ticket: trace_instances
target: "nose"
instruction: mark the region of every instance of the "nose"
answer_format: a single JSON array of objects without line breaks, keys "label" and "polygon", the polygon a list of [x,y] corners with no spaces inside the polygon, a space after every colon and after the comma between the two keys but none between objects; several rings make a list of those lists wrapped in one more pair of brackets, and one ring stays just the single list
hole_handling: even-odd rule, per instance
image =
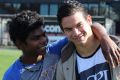
[{"label": "nose", "polygon": [[75,28],[73,30],[72,36],[73,34],[73,37],[77,37],[81,32],[80,33],[79,29]]}]

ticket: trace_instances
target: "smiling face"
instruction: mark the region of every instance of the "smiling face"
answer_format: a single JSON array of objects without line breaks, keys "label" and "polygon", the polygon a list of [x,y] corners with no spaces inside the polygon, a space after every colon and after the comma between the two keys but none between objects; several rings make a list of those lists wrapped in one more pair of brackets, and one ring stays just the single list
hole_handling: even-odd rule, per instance
[{"label": "smiling face", "polygon": [[41,49],[42,47],[47,45],[47,36],[46,38],[45,33],[41,27],[39,28],[38,28],[34,30],[30,33],[25,41],[27,43],[24,43],[20,42],[19,44],[19,48],[23,51],[24,55],[31,56],[35,56],[40,54],[44,54],[45,50],[46,49],[43,50]]},{"label": "smiling face", "polygon": [[69,39],[71,41],[76,45],[85,44],[87,43],[89,37],[90,39],[91,35],[92,37],[93,35],[91,28],[92,20],[90,15],[87,15],[86,18],[82,15],[84,14],[80,12],[77,12],[69,16],[65,17],[62,18],[62,20],[61,24],[63,28],[63,30],[65,34]]}]

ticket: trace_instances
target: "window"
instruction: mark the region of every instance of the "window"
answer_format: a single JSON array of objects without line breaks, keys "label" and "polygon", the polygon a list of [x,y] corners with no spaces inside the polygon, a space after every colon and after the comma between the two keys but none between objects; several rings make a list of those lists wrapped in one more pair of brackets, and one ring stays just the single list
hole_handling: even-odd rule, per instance
[{"label": "window", "polygon": [[97,16],[98,14],[98,4],[89,4],[89,10],[91,15],[93,16]]},{"label": "window", "polygon": [[57,14],[58,6],[57,4],[50,4],[50,15],[56,15]]},{"label": "window", "polygon": [[85,8],[85,9],[89,10],[89,8],[88,4],[83,4]]},{"label": "window", "polygon": [[48,15],[48,5],[46,4],[41,4],[40,7],[40,14],[43,15]]},{"label": "window", "polygon": [[103,15],[101,16],[105,15],[106,11],[106,3],[105,2],[101,2],[100,5],[100,10],[99,14],[100,16]]},{"label": "window", "polygon": [[20,9],[21,5],[22,4],[17,3],[13,3],[13,8],[18,9],[16,10]]}]

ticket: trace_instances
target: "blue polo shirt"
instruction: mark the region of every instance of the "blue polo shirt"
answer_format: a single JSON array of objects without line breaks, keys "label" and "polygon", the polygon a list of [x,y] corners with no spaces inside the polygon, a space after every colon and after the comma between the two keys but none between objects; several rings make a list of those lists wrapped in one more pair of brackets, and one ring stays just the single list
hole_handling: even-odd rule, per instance
[{"label": "blue polo shirt", "polygon": [[[32,66],[34,64],[29,65],[26,65],[21,62],[20,63],[20,59],[17,59],[8,69],[5,73],[3,77],[3,80],[20,80],[20,74],[22,71],[24,67],[28,66]],[[65,38],[63,39],[62,39],[53,43],[48,45],[47,48],[48,53],[52,54],[56,54],[60,56],[62,47],[69,41],[67,40],[69,39]]]}]

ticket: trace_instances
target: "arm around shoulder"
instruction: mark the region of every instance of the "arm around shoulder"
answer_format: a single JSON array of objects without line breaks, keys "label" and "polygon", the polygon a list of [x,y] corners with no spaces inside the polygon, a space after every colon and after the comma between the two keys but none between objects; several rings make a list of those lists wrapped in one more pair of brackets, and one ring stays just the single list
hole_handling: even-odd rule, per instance
[{"label": "arm around shoulder", "polygon": [[53,43],[48,45],[50,53],[52,53],[60,55],[61,54],[61,50],[68,42],[68,38],[66,37],[62,39],[55,42],[53,42]]}]

